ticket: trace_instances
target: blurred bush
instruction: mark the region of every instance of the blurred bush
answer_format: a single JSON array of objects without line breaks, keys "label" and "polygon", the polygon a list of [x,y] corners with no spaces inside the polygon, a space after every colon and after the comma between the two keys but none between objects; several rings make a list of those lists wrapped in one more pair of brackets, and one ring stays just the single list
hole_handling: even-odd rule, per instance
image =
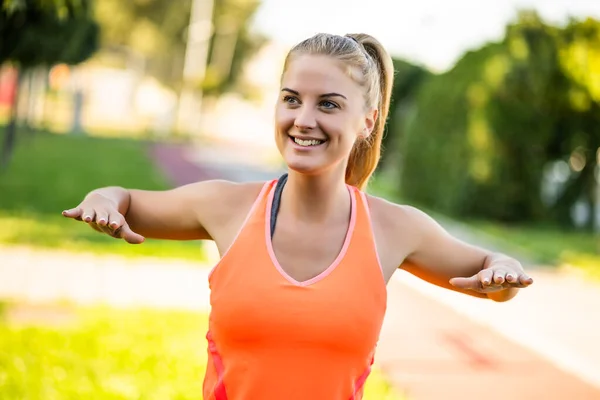
[{"label": "blurred bush", "polygon": [[516,20],[508,25],[503,40],[466,53],[450,71],[436,75],[416,66],[402,66],[396,78],[402,88],[406,88],[406,81],[414,83],[406,93],[396,94],[396,108],[391,117],[388,135],[394,138],[391,152],[395,161],[387,160],[386,171],[392,162],[399,177],[396,187],[404,199],[456,217],[474,217],[513,222],[553,221],[570,227],[577,222],[571,217],[575,204],[583,204],[588,211],[582,225],[592,229],[597,202],[598,164],[600,141],[600,20],[572,20],[564,27],[553,26],[543,22],[534,11],[522,11]]}]

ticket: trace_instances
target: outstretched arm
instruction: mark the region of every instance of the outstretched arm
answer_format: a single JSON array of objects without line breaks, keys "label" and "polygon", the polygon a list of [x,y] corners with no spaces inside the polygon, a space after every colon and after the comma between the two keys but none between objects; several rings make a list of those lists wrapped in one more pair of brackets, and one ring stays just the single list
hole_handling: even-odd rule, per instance
[{"label": "outstretched arm", "polygon": [[519,261],[506,255],[492,252],[466,243],[452,236],[428,215],[414,208],[405,207],[404,215],[410,219],[410,225],[414,227],[415,239],[413,249],[400,267],[405,270],[433,284],[478,297],[489,298],[495,301],[508,301],[517,294],[519,288],[525,288],[534,282],[525,272]]},{"label": "outstretched arm", "polygon": [[235,210],[253,201],[262,185],[254,183],[239,184],[225,181],[214,180],[195,183],[164,191],[150,191],[110,187],[103,188],[91,191],[77,207],[62,212],[64,216],[88,223],[93,228],[116,238],[120,238],[132,244],[142,243],[145,238],[180,240],[211,240],[213,232],[211,228],[218,229],[231,220]]}]

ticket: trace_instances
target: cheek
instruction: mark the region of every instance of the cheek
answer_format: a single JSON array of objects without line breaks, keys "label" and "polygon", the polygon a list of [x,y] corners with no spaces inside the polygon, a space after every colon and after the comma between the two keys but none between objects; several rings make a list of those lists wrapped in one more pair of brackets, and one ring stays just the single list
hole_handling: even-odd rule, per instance
[{"label": "cheek", "polygon": [[287,131],[294,123],[294,116],[292,111],[284,107],[277,107],[275,114],[275,123],[278,131]]},{"label": "cheek", "polygon": [[354,120],[346,117],[339,116],[331,116],[331,118],[324,119],[322,122],[323,129],[328,132],[335,133],[335,137],[340,141],[351,146],[355,141],[357,139],[359,130],[358,126]]}]

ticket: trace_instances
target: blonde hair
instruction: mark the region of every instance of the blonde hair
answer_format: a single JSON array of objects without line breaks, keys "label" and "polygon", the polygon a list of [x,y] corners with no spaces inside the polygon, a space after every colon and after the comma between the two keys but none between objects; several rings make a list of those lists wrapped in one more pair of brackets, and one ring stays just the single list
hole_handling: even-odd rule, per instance
[{"label": "blonde hair", "polygon": [[361,72],[360,76],[352,76],[365,90],[365,101],[367,108],[377,108],[378,114],[373,130],[369,136],[361,140],[357,140],[351,152],[345,174],[346,183],[364,189],[376,168],[380,158],[382,139],[389,109],[393,82],[394,69],[391,57],[378,40],[367,34],[350,34],[342,36],[323,33],[319,33],[299,43],[291,49],[285,60],[284,67],[284,73],[293,56],[306,54],[313,55],[326,55],[338,59],[347,65],[350,70],[356,68]]}]

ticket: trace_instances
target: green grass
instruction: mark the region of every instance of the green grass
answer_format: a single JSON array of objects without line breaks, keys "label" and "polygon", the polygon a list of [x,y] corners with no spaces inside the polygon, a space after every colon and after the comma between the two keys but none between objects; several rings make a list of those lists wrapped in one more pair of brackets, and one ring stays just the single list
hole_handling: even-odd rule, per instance
[{"label": "green grass", "polygon": [[[5,318],[0,321],[0,398],[7,400],[46,400],[81,399],[99,400],[128,399],[200,399],[206,360],[206,342],[207,316],[201,313],[139,309],[133,310],[119,310],[107,308],[20,307],[21,312],[11,314],[11,307],[4,307]],[[366,383],[365,400],[385,400],[400,399],[376,369]]]},{"label": "green grass", "polygon": [[140,310],[126,311],[99,308],[73,310],[75,320],[53,327],[51,322],[19,324],[0,323],[0,397],[7,400],[112,399],[197,399],[201,391],[206,359],[205,333],[207,320],[205,314]]},{"label": "green grass", "polygon": [[114,185],[153,190],[167,189],[169,185],[164,177],[155,167],[146,153],[147,145],[141,141],[126,139],[83,137],[44,133],[29,134],[20,131],[18,146],[8,170],[0,172],[0,244],[14,244],[131,256],[154,256],[202,260],[204,257],[199,242],[148,241],[140,246],[133,246],[97,233],[84,224],[63,218],[60,211],[76,206],[88,192],[98,187]]},{"label": "green grass", "polygon": [[535,254],[540,261],[545,262],[551,262],[565,258],[569,253],[586,254],[597,254],[600,246],[599,238],[587,232],[561,230],[555,227],[549,226],[545,227],[509,225],[487,222],[476,221],[470,223],[470,225],[504,241],[511,242],[516,246],[520,247]]},{"label": "green grass", "polygon": [[365,384],[365,388],[363,400],[408,400],[408,398],[390,385],[382,374],[378,368],[374,368],[367,381]]},{"label": "green grass", "polygon": [[592,276],[600,278],[600,236],[587,232],[562,230],[553,226],[530,226],[506,225],[482,221],[469,222],[469,225],[489,235],[493,236],[498,243],[509,249],[514,248],[518,251],[525,252],[541,263],[559,266],[568,266],[578,268]]}]

